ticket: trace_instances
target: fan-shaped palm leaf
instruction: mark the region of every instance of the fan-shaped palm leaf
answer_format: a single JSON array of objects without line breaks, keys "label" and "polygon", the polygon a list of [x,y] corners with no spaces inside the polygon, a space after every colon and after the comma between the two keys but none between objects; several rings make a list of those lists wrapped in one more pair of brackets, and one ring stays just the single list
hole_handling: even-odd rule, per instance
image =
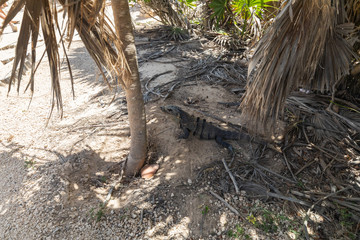
[{"label": "fan-shaped palm leaf", "polygon": [[343,75],[348,73],[350,60],[352,56],[351,48],[344,38],[345,33],[352,28],[352,24],[344,24],[345,14],[342,0],[333,1],[329,0],[291,0],[278,16],[274,23],[268,30],[260,42],[249,67],[249,74],[257,67],[253,77],[249,82],[247,91],[242,103],[243,117],[255,131],[264,133],[268,130],[274,130],[278,118],[282,116],[285,100],[291,91],[299,87],[314,88],[331,90]]}]

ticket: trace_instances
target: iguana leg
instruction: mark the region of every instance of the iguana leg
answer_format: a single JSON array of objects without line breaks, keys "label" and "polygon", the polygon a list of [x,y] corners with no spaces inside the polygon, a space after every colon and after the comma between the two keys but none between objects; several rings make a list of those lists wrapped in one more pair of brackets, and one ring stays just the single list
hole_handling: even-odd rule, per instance
[{"label": "iguana leg", "polygon": [[231,145],[228,143],[224,141],[223,140],[221,137],[217,136],[216,137],[215,139],[217,143],[226,148],[232,153],[234,152],[232,145]]},{"label": "iguana leg", "polygon": [[182,133],[179,137],[179,139],[187,139],[188,138],[190,133],[189,129],[185,128],[183,130],[183,135]]}]

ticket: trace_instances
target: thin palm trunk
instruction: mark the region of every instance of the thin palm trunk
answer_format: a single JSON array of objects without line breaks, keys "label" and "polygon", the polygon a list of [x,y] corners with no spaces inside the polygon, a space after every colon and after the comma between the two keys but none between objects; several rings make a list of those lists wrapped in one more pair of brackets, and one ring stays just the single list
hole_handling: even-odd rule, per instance
[{"label": "thin palm trunk", "polygon": [[116,32],[120,39],[123,45],[122,48],[130,70],[130,74],[128,71],[123,75],[125,84],[125,88],[127,103],[130,126],[131,140],[131,145],[125,170],[125,175],[131,175],[136,174],[143,165],[145,160],[147,147],[146,128],[146,120],[143,97],[141,90],[141,86],[139,76],[138,67],[134,37],[129,8],[128,1],[126,0],[112,0],[112,5],[114,17]]}]

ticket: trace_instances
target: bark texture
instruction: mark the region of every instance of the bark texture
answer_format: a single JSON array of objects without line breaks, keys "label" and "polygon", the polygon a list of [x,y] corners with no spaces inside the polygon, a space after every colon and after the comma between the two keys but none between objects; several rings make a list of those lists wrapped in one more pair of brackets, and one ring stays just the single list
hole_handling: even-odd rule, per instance
[{"label": "bark texture", "polygon": [[120,39],[123,45],[122,47],[130,72],[126,71],[123,75],[123,81],[125,84],[125,88],[129,120],[130,124],[131,144],[130,151],[125,169],[125,173],[127,176],[136,174],[143,165],[145,160],[147,151],[146,122],[145,110],[139,75],[134,36],[131,19],[128,2],[127,0],[112,0],[112,5],[114,17],[116,32]]}]

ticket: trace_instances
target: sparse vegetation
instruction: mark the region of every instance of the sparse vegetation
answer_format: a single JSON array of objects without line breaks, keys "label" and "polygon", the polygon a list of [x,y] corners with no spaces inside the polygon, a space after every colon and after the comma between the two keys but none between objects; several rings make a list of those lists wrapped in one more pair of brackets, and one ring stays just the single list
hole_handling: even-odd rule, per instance
[{"label": "sparse vegetation", "polygon": [[341,208],[339,210],[340,215],[339,218],[340,223],[343,228],[342,231],[344,232],[344,236],[348,237],[350,239],[355,240],[357,236],[358,228],[359,227],[357,222],[352,218],[352,214],[350,210],[349,209]]},{"label": "sparse vegetation", "polygon": [[246,233],[244,228],[239,225],[236,225],[236,226],[235,230],[228,230],[227,235],[227,236],[231,238],[240,239],[251,240],[252,238],[247,234]]},{"label": "sparse vegetation", "polygon": [[209,211],[209,207],[208,206],[204,206],[203,210],[202,211],[202,215],[206,215]]},{"label": "sparse vegetation", "polygon": [[104,204],[100,203],[98,208],[91,208],[90,212],[89,212],[91,219],[97,221],[95,222],[100,222],[100,221],[105,214],[105,208]]},{"label": "sparse vegetation", "polygon": [[[192,23],[204,29],[217,32],[224,31],[233,39],[228,41],[236,41],[239,37],[257,39],[263,34],[263,21],[269,21],[269,19],[264,20],[264,16],[269,14],[269,9],[273,9],[275,6],[268,4],[276,2],[278,0],[212,0],[206,1],[180,0],[178,4],[173,4],[167,1],[149,0],[136,0],[139,1],[143,1],[144,4],[152,9],[160,18],[164,24],[172,26],[175,30],[180,28],[182,33],[186,30],[191,30],[188,23]],[[178,31],[174,31],[170,39],[184,40],[184,35]],[[167,11],[162,10],[167,8]]]},{"label": "sparse vegetation", "polygon": [[25,165],[24,164],[25,168],[30,168],[34,167],[34,166],[36,162],[35,160],[31,159],[30,160],[26,160],[24,161]]},{"label": "sparse vegetation", "polygon": [[103,183],[106,183],[107,179],[106,176],[100,176],[99,180]]},{"label": "sparse vegetation", "polygon": [[251,212],[247,219],[250,223],[259,229],[267,233],[275,233],[279,231],[285,232],[289,232],[293,233],[296,238],[301,234],[297,230],[301,228],[301,223],[291,219],[284,214],[274,212],[259,206],[255,205],[255,206],[251,208]]}]

